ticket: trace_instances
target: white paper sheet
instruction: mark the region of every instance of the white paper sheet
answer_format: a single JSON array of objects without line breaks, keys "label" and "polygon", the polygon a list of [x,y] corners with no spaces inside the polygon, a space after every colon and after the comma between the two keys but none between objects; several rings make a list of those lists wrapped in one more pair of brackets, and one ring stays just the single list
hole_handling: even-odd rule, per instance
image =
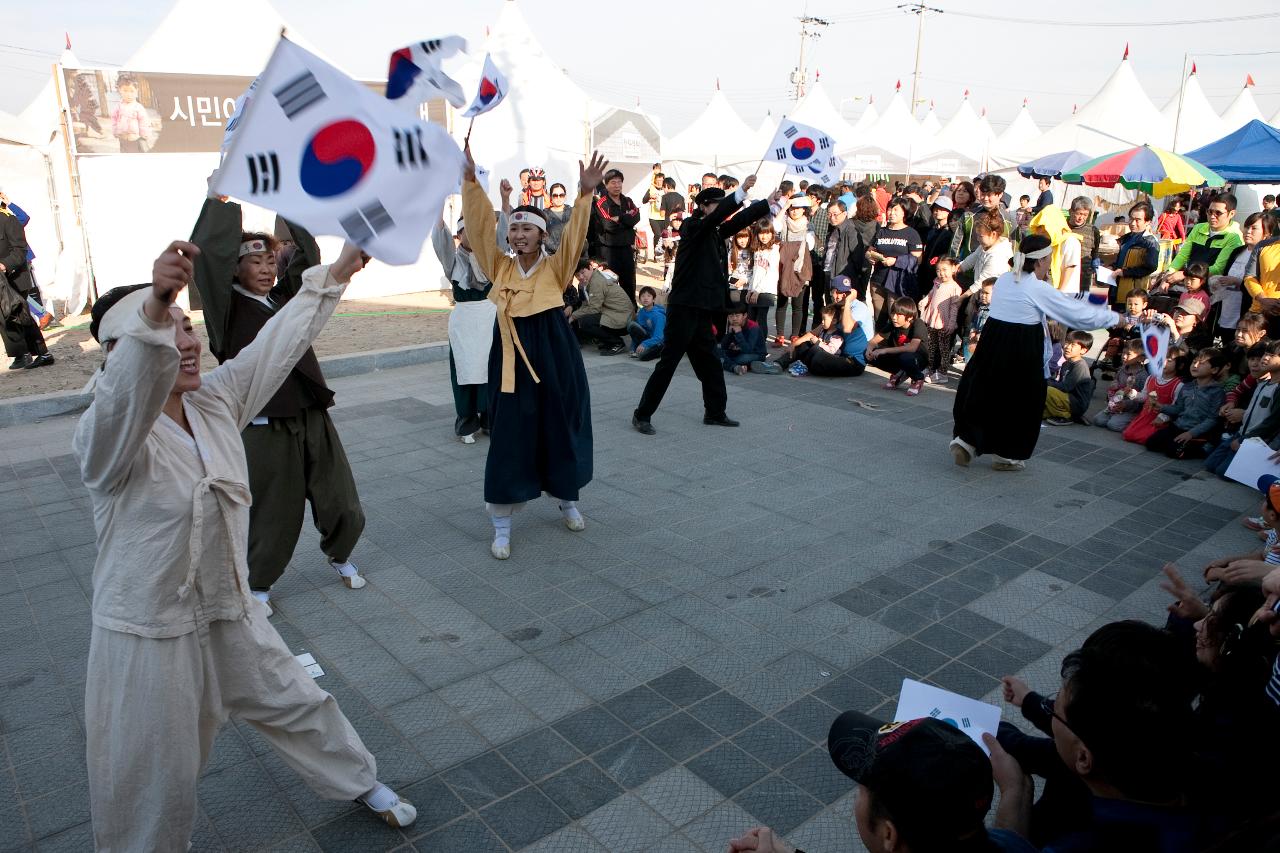
[{"label": "white paper sheet", "polygon": [[1110,267],[1100,266],[1096,271],[1096,281],[1101,284],[1112,285],[1116,284],[1116,274]]},{"label": "white paper sheet", "polygon": [[1251,438],[1242,442],[1226,473],[1227,478],[1237,481],[1253,489],[1257,489],[1259,478],[1264,475],[1280,476],[1280,464],[1269,461],[1273,451],[1261,438]]},{"label": "white paper sheet", "polygon": [[982,733],[996,734],[1001,715],[999,707],[910,679],[904,679],[894,720],[901,721],[930,717],[943,720],[966,734],[989,755],[989,751],[982,740]]},{"label": "white paper sheet", "polygon": [[323,669],[315,660],[312,654],[308,653],[294,656],[309,675],[314,679],[324,675]]}]

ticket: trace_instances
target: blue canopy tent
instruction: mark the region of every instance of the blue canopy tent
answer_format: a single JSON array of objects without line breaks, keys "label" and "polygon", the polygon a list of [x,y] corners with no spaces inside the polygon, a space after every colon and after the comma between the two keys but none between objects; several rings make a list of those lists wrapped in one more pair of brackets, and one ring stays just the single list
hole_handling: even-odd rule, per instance
[{"label": "blue canopy tent", "polygon": [[1235,183],[1280,183],[1280,130],[1258,120],[1252,120],[1234,132],[1218,140],[1193,151],[1187,152],[1185,156],[1203,164],[1226,180]]},{"label": "blue canopy tent", "polygon": [[1017,168],[1018,173],[1025,178],[1037,178],[1058,179],[1064,172],[1072,170],[1077,166],[1092,159],[1082,152],[1073,150],[1048,154],[1029,162],[1021,164]]}]

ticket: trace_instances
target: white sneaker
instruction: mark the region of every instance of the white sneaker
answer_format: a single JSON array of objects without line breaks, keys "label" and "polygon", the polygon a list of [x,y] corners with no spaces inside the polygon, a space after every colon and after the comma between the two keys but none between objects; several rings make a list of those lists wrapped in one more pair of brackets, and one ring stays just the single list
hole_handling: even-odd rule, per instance
[{"label": "white sneaker", "polygon": [[944,385],[949,383],[949,379],[945,373],[939,371],[934,373],[932,383],[935,384]]},{"label": "white sneaker", "polygon": [[393,791],[379,782],[374,790],[357,799],[390,826],[394,828],[404,828],[413,824],[417,816],[416,808],[411,804],[399,798]]},{"label": "white sneaker", "polygon": [[460,436],[460,441],[464,444],[471,445],[476,443],[475,434],[471,434]]},{"label": "white sneaker", "polygon": [[1016,460],[995,456],[993,464],[993,470],[1000,471],[1020,471],[1025,470],[1026,466],[1025,460]]},{"label": "white sneaker", "polygon": [[263,604],[266,610],[266,615],[270,618],[273,614],[273,610],[269,603],[270,596],[269,592],[252,591],[253,597]]},{"label": "white sneaker", "polygon": [[327,558],[330,565],[334,567],[346,587],[353,590],[362,588],[366,585],[366,581],[363,577],[359,575],[357,567],[348,561],[343,563],[337,563],[331,558]]},{"label": "white sneaker", "polygon": [[496,536],[491,544],[491,553],[493,557],[499,560],[504,560],[509,559],[511,552],[510,543],[508,538]]},{"label": "white sneaker", "polygon": [[564,524],[570,531],[579,532],[585,530],[585,520],[575,505],[571,504],[567,506],[561,503],[559,507],[562,513],[562,519]]}]

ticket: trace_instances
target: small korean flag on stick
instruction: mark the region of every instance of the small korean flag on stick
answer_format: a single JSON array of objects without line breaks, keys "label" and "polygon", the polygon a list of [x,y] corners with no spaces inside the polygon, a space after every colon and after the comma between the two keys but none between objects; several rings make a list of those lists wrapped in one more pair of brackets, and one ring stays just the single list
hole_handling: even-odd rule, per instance
[{"label": "small korean flag on stick", "polygon": [[470,106],[462,113],[462,117],[473,118],[494,108],[505,99],[509,88],[505,77],[497,68],[493,62],[492,56],[487,54],[484,62],[482,75],[478,85],[478,91]]},{"label": "small korean flag on stick", "polygon": [[392,265],[415,262],[432,226],[440,217],[445,199],[458,184],[463,164],[462,152],[441,126],[420,120],[285,38],[281,38],[241,116],[212,189],[215,193],[245,200],[269,209],[317,234],[338,236],[356,244],[376,258]]},{"label": "small korean flag on stick", "polygon": [[1149,374],[1154,377],[1162,377],[1165,363],[1167,358],[1170,336],[1170,329],[1162,323],[1154,323],[1150,324],[1142,323],[1139,327],[1145,355],[1147,357]]},{"label": "small korean flag on stick", "polygon": [[461,86],[444,72],[442,65],[444,61],[466,50],[466,41],[455,35],[416,43],[393,52],[390,57],[386,89],[387,99],[416,110],[420,104],[435,97],[444,97],[454,108],[460,108],[465,102],[465,95]]},{"label": "small korean flag on stick", "polygon": [[784,118],[769,148],[761,159],[761,166],[765,161],[782,164],[789,175],[829,185],[838,182],[845,162],[834,154],[836,142],[833,138],[817,129]]}]

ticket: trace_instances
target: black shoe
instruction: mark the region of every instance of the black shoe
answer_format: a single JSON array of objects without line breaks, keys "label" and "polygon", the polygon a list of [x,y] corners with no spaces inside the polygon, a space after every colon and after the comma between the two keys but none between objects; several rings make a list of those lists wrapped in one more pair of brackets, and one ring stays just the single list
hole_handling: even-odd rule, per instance
[{"label": "black shoe", "polygon": [[29,354],[23,354],[13,360],[9,366],[9,370],[13,370],[24,369],[30,366],[31,358]]},{"label": "black shoe", "polygon": [[713,425],[725,427],[736,427],[740,426],[740,422],[729,418],[725,415],[721,415],[716,417],[704,416],[703,425]]},{"label": "black shoe", "polygon": [[632,425],[639,433],[646,435],[655,435],[656,431],[648,419],[642,419],[633,414]]},{"label": "black shoe", "polygon": [[602,346],[599,351],[601,355],[608,356],[616,355],[621,353],[626,349],[626,345],[620,342],[606,347]]},{"label": "black shoe", "polygon": [[54,357],[47,353],[33,358],[25,365],[25,369],[30,369],[54,365]]}]

